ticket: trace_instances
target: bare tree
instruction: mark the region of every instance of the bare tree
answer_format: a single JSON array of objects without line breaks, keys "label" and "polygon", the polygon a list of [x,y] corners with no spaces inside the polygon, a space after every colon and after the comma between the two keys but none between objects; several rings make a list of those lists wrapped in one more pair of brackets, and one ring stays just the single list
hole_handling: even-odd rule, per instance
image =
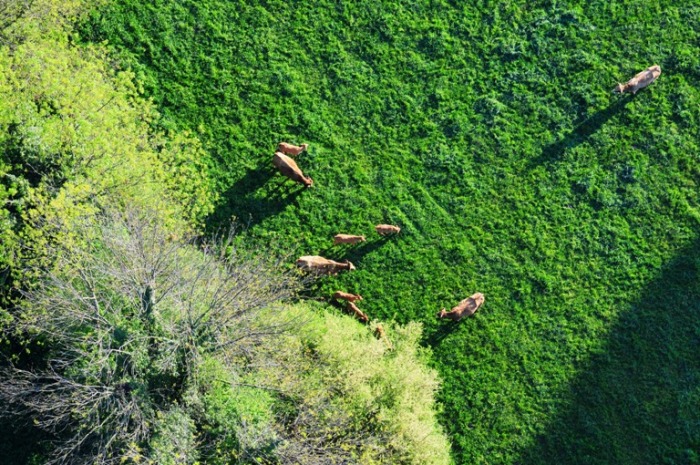
[{"label": "bare tree", "polygon": [[160,225],[156,213],[131,212],[108,212],[75,228],[76,247],[55,250],[57,265],[27,293],[12,330],[27,334],[48,347],[49,356],[24,369],[7,362],[0,370],[0,399],[8,407],[4,415],[30,415],[38,426],[56,435],[55,452],[49,463],[117,464],[125,450],[148,439],[155,414],[178,401],[196,373],[195,367],[203,354],[243,355],[270,336],[286,329],[292,322],[266,323],[263,311],[295,295],[302,285],[296,270],[283,266],[282,259],[261,251],[250,252],[236,246],[233,231],[203,243],[192,238],[177,239]]}]

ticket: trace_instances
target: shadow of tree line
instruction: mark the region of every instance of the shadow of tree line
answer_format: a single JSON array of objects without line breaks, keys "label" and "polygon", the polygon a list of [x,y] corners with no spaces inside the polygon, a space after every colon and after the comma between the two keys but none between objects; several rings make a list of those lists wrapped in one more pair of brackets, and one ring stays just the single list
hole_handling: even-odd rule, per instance
[{"label": "shadow of tree line", "polygon": [[531,448],[523,452],[519,465],[558,464],[605,465],[638,464],[700,464],[700,240],[695,240],[692,245],[683,250],[644,291],[642,298],[624,313],[612,329],[604,352],[593,356],[587,368],[571,386],[568,402],[544,433],[539,435]]}]

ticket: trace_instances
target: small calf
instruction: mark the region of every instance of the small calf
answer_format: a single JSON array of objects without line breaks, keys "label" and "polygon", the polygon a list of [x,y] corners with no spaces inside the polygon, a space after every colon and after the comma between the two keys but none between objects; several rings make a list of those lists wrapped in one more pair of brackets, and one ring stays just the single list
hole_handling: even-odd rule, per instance
[{"label": "small calf", "polygon": [[277,147],[277,151],[287,155],[297,156],[308,149],[308,144],[303,144],[299,146],[294,145],[284,142],[280,142]]},{"label": "small calf", "polygon": [[375,226],[375,230],[376,230],[378,234],[382,235],[397,234],[400,232],[401,228],[397,226],[385,224],[380,224]]},{"label": "small calf", "polygon": [[336,274],[342,270],[346,270],[350,271],[355,270],[355,266],[347,260],[341,263],[319,256],[301,256],[296,262],[297,266],[308,271],[313,271],[330,274]]},{"label": "small calf", "polygon": [[338,234],[333,237],[334,241],[334,245],[345,244],[355,244],[366,241],[365,236],[344,234]]},{"label": "small calf", "polygon": [[484,302],[485,298],[482,293],[476,293],[471,296],[463,300],[449,312],[447,312],[444,308],[437,314],[438,318],[445,318],[457,321],[465,317],[473,315]]},{"label": "small calf", "polygon": [[346,310],[350,313],[351,313],[359,320],[364,323],[367,323],[369,320],[368,316],[364,313],[352,302],[348,301],[346,304]]},{"label": "small calf", "polygon": [[377,324],[374,333],[378,340],[383,340],[387,346],[388,349],[393,349],[393,346],[390,340],[389,340],[383,327],[381,324]]},{"label": "small calf", "polygon": [[336,291],[331,297],[337,300],[345,300],[351,302],[359,301],[363,300],[362,296],[358,294],[353,294],[341,291]]},{"label": "small calf", "polygon": [[654,65],[637,74],[631,79],[624,84],[619,84],[614,88],[613,92],[622,94],[630,92],[634,94],[641,89],[648,86],[660,76],[661,70],[658,65]]}]

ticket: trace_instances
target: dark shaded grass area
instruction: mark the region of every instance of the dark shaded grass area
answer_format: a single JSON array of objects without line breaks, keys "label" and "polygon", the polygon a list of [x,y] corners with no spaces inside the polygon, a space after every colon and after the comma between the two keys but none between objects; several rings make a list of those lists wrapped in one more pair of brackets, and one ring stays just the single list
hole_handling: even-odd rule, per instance
[{"label": "dark shaded grass area", "polygon": [[572,384],[562,411],[550,419],[550,426],[542,433],[535,436],[533,445],[516,463],[534,464],[695,464],[700,463],[700,432],[698,428],[700,421],[700,241],[696,240],[662,269],[660,274],[643,292],[640,300],[629,306],[612,326],[605,342],[591,357]]},{"label": "dark shaded grass area", "polygon": [[[424,322],[426,345],[433,349],[433,362],[444,380],[439,398],[444,407],[441,420],[452,440],[455,462],[467,464],[576,461],[575,449],[595,449],[612,430],[606,423],[586,423],[576,416],[594,398],[637,413],[646,409],[648,384],[631,383],[621,392],[611,387],[625,384],[629,374],[600,363],[625,357],[626,342],[616,336],[629,318],[657,286],[673,289],[673,257],[684,256],[697,236],[700,219],[700,5],[697,1],[623,2],[593,1],[316,1],[161,0],[154,3],[120,0],[82,28],[86,40],[109,40],[123,66],[132,68],[163,115],[162,126],[190,129],[200,136],[211,154],[210,167],[222,199],[208,225],[213,231],[225,226],[232,215],[252,225],[241,240],[252,244],[282,240],[303,254],[355,261],[357,272],[321,279],[310,291],[309,298],[324,299],[339,289],[364,295],[360,307],[374,319]],[[662,455],[681,462],[698,451],[697,444],[682,440],[666,416],[671,403],[658,410],[621,417],[616,444],[634,444],[641,436],[674,438],[675,442],[664,442]],[[312,144],[297,162],[315,181],[314,189],[300,189],[272,170],[271,156],[279,140]],[[434,314],[479,290],[487,301],[474,317],[457,324],[437,321]],[[656,62],[664,72],[656,83],[634,96],[612,96],[613,86]],[[332,247],[331,236],[340,232],[367,235],[367,243],[353,247]],[[372,230],[375,223],[395,223],[403,227],[400,237],[383,240]],[[664,343],[627,333],[634,343],[664,347]],[[616,465],[622,458],[600,452],[593,459]],[[673,392],[685,390],[681,377],[669,377]],[[700,433],[700,425],[689,420],[685,425],[691,438]],[[698,375],[696,364],[687,364],[690,379]]]}]

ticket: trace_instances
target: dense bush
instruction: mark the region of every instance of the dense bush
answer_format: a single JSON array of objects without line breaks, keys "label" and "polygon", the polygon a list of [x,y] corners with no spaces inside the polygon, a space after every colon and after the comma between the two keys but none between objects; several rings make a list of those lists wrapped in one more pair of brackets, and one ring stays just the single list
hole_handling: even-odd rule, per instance
[{"label": "dense bush", "polygon": [[11,334],[23,334],[45,352],[26,367],[19,358],[0,370],[0,403],[5,404],[5,414],[32,418],[37,426],[55,437],[50,463],[116,464],[128,459],[136,463],[193,463],[199,455],[211,463],[355,463],[420,464],[449,462],[449,448],[435,417],[436,374],[425,366],[426,356],[418,346],[420,326],[388,327],[393,346],[372,337],[368,329],[346,316],[331,315],[302,305],[283,307],[277,303],[293,297],[299,282],[296,271],[287,272],[266,253],[244,254],[228,241],[197,247],[169,236],[155,214],[129,212],[97,215],[89,223],[73,222],[71,234],[82,240],[51,251],[57,259],[55,270],[41,274],[37,284],[24,293],[21,308],[15,311]]},{"label": "dense bush", "polygon": [[149,207],[166,223],[181,222],[182,227],[198,225],[211,210],[214,196],[204,169],[203,152],[198,141],[185,132],[166,134],[153,130],[151,123],[159,117],[150,103],[140,98],[131,73],[114,71],[103,47],[73,47],[68,30],[60,27],[79,12],[80,2],[59,2],[35,0],[4,31],[10,44],[0,47],[0,228],[1,235],[0,274],[4,290],[11,284],[16,287],[26,260],[47,263],[52,259],[44,253],[45,246],[56,241],[71,241],[71,237],[60,237],[64,225],[103,206],[116,204]]},{"label": "dense bush", "polygon": [[195,463],[197,456],[196,428],[194,422],[182,408],[175,406],[171,410],[158,415],[154,428],[154,434],[150,442],[150,463],[161,465],[187,465]]},{"label": "dense bush", "polygon": [[[222,354],[237,356],[250,350],[270,333],[278,332],[260,316],[261,310],[294,294],[296,278],[283,273],[267,258],[243,257],[224,243],[201,251],[179,240],[173,240],[154,213],[142,212],[98,216],[85,223],[73,222],[71,234],[82,240],[50,251],[57,261],[52,272],[42,273],[38,282],[24,293],[21,308],[14,311],[15,322],[10,329],[44,347],[45,357],[35,359],[28,369],[14,363],[1,371],[0,399],[12,413],[32,417],[39,427],[57,435],[57,445],[53,456],[56,463],[118,463],[132,446],[147,443],[155,420],[161,421],[156,449],[162,452],[181,445],[168,438],[189,425],[172,409],[183,396],[203,355]],[[226,257],[218,251],[226,245]]]},{"label": "dense bush", "polygon": [[392,344],[374,338],[369,329],[350,318],[298,303],[268,316],[270,321],[296,322],[297,330],[282,333],[259,349],[248,363],[246,371],[226,376],[210,377],[203,385],[212,437],[224,444],[237,446],[229,449],[240,459],[255,457],[267,463],[302,464],[445,464],[450,462],[448,444],[437,422],[434,395],[438,387],[437,374],[425,366],[428,355],[419,346],[421,331],[419,323],[403,327],[392,325],[386,326]]},{"label": "dense bush", "polygon": [[278,385],[294,394],[288,403],[288,409],[294,408],[294,414],[287,414],[282,436],[286,439],[281,448],[286,463],[343,463],[340,459],[347,454],[359,463],[449,464],[449,446],[436,420],[434,395],[438,388],[437,373],[425,367],[430,355],[418,346],[422,328],[417,322],[405,326],[385,325],[391,342],[375,338],[365,326],[344,316],[328,313],[316,313],[308,307],[298,306],[288,310],[310,324],[302,332],[284,335],[289,340],[286,351],[277,351],[274,355],[281,356],[281,366],[299,366],[299,372],[277,372]]}]

